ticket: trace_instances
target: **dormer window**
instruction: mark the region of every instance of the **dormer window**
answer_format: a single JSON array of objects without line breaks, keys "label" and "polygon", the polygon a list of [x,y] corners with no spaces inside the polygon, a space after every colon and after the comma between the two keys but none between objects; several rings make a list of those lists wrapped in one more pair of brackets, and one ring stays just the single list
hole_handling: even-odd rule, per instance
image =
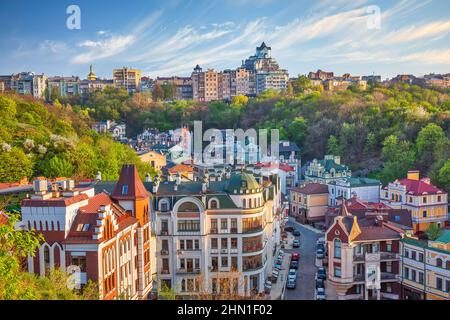
[{"label": "dormer window", "polygon": [[127,195],[128,191],[128,186],[127,185],[123,185],[122,188],[122,195]]}]

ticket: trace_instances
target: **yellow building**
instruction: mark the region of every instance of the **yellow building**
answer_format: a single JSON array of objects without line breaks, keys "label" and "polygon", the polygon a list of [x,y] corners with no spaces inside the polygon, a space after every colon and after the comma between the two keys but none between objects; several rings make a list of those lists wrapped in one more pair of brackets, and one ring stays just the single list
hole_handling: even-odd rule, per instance
[{"label": "yellow building", "polygon": [[420,171],[409,171],[407,179],[397,180],[382,190],[381,195],[382,202],[394,208],[398,209],[402,208],[411,211],[414,230],[414,232],[421,232],[426,231],[431,224],[435,223],[442,227],[448,224],[449,219],[448,210],[448,194],[431,184],[428,178],[420,179]]},{"label": "yellow building", "polygon": [[290,193],[290,214],[298,219],[303,223],[311,223],[325,220],[325,212],[327,211],[329,194],[327,185],[316,183],[311,183],[299,188],[291,188]]},{"label": "yellow building", "polygon": [[450,300],[450,230],[446,229],[439,238],[434,241],[421,241],[416,239],[408,238],[401,240],[401,249],[402,260],[400,280],[402,285],[402,298],[408,300]]},{"label": "yellow building", "polygon": [[167,162],[166,161],[166,156],[160,153],[154,151],[150,151],[139,155],[139,157],[143,162],[148,163],[157,171],[161,171],[162,168],[166,166]]},{"label": "yellow building", "polygon": [[128,68],[124,67],[120,69],[114,69],[113,74],[113,83],[116,88],[122,88],[126,89],[131,93],[140,91],[141,79],[141,70]]}]

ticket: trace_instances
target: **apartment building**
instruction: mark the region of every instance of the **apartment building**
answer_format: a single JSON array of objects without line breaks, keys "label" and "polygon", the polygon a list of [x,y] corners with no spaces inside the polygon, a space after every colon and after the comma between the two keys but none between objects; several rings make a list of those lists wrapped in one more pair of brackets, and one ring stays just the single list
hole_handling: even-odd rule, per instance
[{"label": "apartment building", "polygon": [[405,235],[408,228],[404,228],[399,222],[406,221],[405,212],[398,212],[394,216],[399,216],[398,221],[386,211],[381,210],[362,212],[355,214],[350,213],[343,202],[340,212],[336,217],[326,233],[326,237],[328,248],[328,284],[333,286],[339,300],[379,300],[384,299],[395,300],[400,299],[401,292],[399,283],[400,257],[400,241]]},{"label": "apartment building", "polygon": [[[153,203],[156,213],[157,265],[159,288],[166,286],[175,290],[177,296],[189,296],[204,292],[212,294],[222,293],[230,288],[238,295],[245,296],[262,293],[264,289],[264,283],[272,271],[272,258],[275,247],[279,240],[279,227],[278,220],[280,197],[278,177],[267,179],[245,172],[234,172],[228,171],[213,181],[206,174],[201,181],[183,182],[179,174],[174,181],[160,182],[158,176],[152,184],[154,199]],[[233,282],[227,285],[222,282],[223,277]]]},{"label": "apartment building", "polygon": [[323,160],[319,160],[315,159],[307,164],[304,174],[306,182],[310,182],[328,184],[334,181],[345,178],[350,178],[352,174],[348,166],[341,164],[341,160],[339,156],[328,155],[327,154]]},{"label": "apartment building", "polygon": [[442,236],[433,241],[425,241],[412,238],[408,238],[402,239],[400,243],[401,255],[401,271],[400,279],[402,287],[402,299],[409,300],[450,300],[450,230],[443,230]]},{"label": "apartment building", "polygon": [[334,73],[332,72],[321,71],[320,69],[315,72],[311,72],[308,74],[308,78],[311,80],[320,80],[322,81],[334,78]]},{"label": "apartment building", "polygon": [[409,171],[406,179],[398,180],[388,184],[381,192],[381,201],[394,208],[403,208],[410,211],[413,219],[414,227],[415,232],[424,232],[431,224],[435,223],[442,227],[448,224],[450,217],[448,213],[448,194],[444,191],[432,185],[429,178],[420,178],[420,171]]},{"label": "apartment building", "polygon": [[58,95],[62,97],[78,95],[80,91],[80,79],[77,77],[71,76],[73,77],[66,77],[59,76],[55,77],[48,77],[47,83],[49,94],[57,93]]},{"label": "apartment building", "polygon": [[172,85],[175,90],[173,100],[193,100],[193,90],[192,79],[189,77],[179,77],[175,76],[173,77],[159,77],[155,80],[155,84],[161,86],[168,85]]},{"label": "apartment building", "polygon": [[141,70],[128,68],[124,67],[120,69],[113,69],[113,83],[116,88],[122,88],[127,90],[131,93],[140,92],[141,76]]},{"label": "apartment building", "polygon": [[73,180],[63,180],[50,184],[43,178],[33,181],[34,191],[31,197],[22,201],[22,216],[21,227],[29,230],[33,229],[44,236],[45,241],[38,248],[35,256],[28,256],[27,263],[29,272],[43,275],[51,269],[60,268],[70,273],[77,287],[81,288],[90,280],[98,283],[100,299],[146,299],[152,287],[150,234],[150,194],[146,190],[138,176],[135,165],[125,165],[122,169],[120,177],[111,194],[101,192],[96,194],[93,187],[76,187]]},{"label": "apartment building", "polygon": [[44,97],[47,84],[47,78],[44,74],[40,75],[36,75],[35,73],[31,72],[23,72],[18,74],[13,74],[10,79],[10,86],[11,90],[23,95],[32,95],[36,98],[42,98]]},{"label": "apartment building", "polygon": [[332,181],[328,184],[329,192],[329,201],[328,205],[331,207],[336,206],[338,202],[338,198],[342,197],[347,200],[353,198],[355,196],[363,201],[375,203],[380,203],[380,197],[382,184],[381,181],[375,179],[361,178],[344,178],[338,180]]}]

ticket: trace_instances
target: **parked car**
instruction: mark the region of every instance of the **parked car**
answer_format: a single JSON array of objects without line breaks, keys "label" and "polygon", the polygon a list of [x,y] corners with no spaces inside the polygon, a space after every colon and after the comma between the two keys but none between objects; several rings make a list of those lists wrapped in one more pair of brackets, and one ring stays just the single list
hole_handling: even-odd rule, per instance
[{"label": "parked car", "polygon": [[281,270],[282,266],[282,262],[278,260],[277,260],[274,265],[274,268],[280,270]]},{"label": "parked car", "polygon": [[316,279],[316,289],[320,288],[324,288],[324,280],[320,279]]},{"label": "parked car", "polygon": [[292,269],[293,269],[297,270],[299,266],[299,265],[298,261],[291,261],[289,268]]},{"label": "parked car", "polygon": [[285,217],[284,220],[285,223],[288,223],[289,221],[289,217]]},{"label": "parked car", "polygon": [[316,291],[316,300],[325,300],[325,292],[324,288],[318,288]]},{"label": "parked car", "polygon": [[325,255],[324,254],[324,250],[320,248],[319,247],[316,251],[316,255],[318,259],[324,259]]},{"label": "parked car", "polygon": [[288,280],[295,279],[297,278],[297,271],[294,269],[290,269],[288,275]]},{"label": "parked car", "polygon": [[292,261],[299,261],[300,259],[300,254],[298,253],[292,253],[291,260]]},{"label": "parked car", "polygon": [[270,294],[272,286],[272,282],[269,280],[268,279],[265,283],[264,290],[265,288],[265,293],[268,294]]},{"label": "parked car", "polygon": [[272,273],[272,278],[271,276],[272,283],[277,283],[277,282],[279,275],[279,271],[277,270],[273,270]]},{"label": "parked car", "polygon": [[279,255],[284,256],[285,252],[283,250],[279,250]]},{"label": "parked car", "polygon": [[296,281],[297,283],[296,279],[289,279],[287,282],[287,288],[290,289],[295,289],[296,287]]},{"label": "parked car", "polygon": [[327,276],[326,275],[326,269],[322,267],[318,269],[316,277],[318,279],[326,280]]},{"label": "parked car", "polygon": [[292,233],[292,231],[293,233],[295,229],[293,227],[287,226],[289,227],[286,227],[285,226],[284,231]]},{"label": "parked car", "polygon": [[299,248],[300,246],[300,241],[297,239],[293,241],[293,248]]},{"label": "parked car", "polygon": [[301,236],[301,235],[300,231],[296,230],[294,230],[293,233],[293,235],[297,237],[300,236]]}]

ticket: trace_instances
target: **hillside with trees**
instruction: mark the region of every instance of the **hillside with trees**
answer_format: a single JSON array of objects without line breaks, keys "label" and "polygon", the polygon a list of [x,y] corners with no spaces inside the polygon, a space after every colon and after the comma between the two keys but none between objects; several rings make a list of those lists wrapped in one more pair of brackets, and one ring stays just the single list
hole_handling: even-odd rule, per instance
[{"label": "hillside with trees", "polygon": [[147,164],[142,163],[133,150],[127,146],[113,141],[110,136],[97,133],[90,129],[93,122],[88,110],[66,104],[61,104],[57,100],[52,104],[46,104],[28,97],[13,95],[0,95],[0,182],[13,182],[18,181],[25,177],[45,176],[49,178],[60,177],[73,177],[77,179],[91,179],[95,177],[98,171],[102,173],[102,178],[114,180],[118,178],[122,164],[127,163],[136,164],[143,178],[147,172],[153,172],[152,168]]},{"label": "hillside with trees", "polygon": [[322,158],[326,154],[341,155],[345,163],[349,165],[356,175],[378,177],[385,183],[406,175],[408,169],[417,168],[432,178],[433,182],[450,191],[450,147],[449,143],[450,131],[450,96],[448,90],[430,89],[403,84],[387,86],[379,85],[369,86],[368,90],[362,91],[353,86],[349,90],[332,93],[323,91],[323,87],[314,87],[306,77],[299,77],[298,81],[291,84],[288,91],[284,93],[269,91],[256,98],[236,97],[229,103],[219,101],[207,103],[188,101],[163,102],[163,93],[153,95],[154,101],[151,94],[137,94],[131,97],[123,90],[110,88],[102,92],[97,92],[83,101],[76,97],[65,102],[74,105],[81,105],[80,110],[86,111],[97,120],[111,119],[123,121],[128,124],[127,133],[133,137],[145,128],[172,129],[184,124],[192,125],[194,120],[202,120],[204,129],[211,128],[276,128],[280,130],[280,138],[295,141],[301,148],[304,162],[316,158]]}]

